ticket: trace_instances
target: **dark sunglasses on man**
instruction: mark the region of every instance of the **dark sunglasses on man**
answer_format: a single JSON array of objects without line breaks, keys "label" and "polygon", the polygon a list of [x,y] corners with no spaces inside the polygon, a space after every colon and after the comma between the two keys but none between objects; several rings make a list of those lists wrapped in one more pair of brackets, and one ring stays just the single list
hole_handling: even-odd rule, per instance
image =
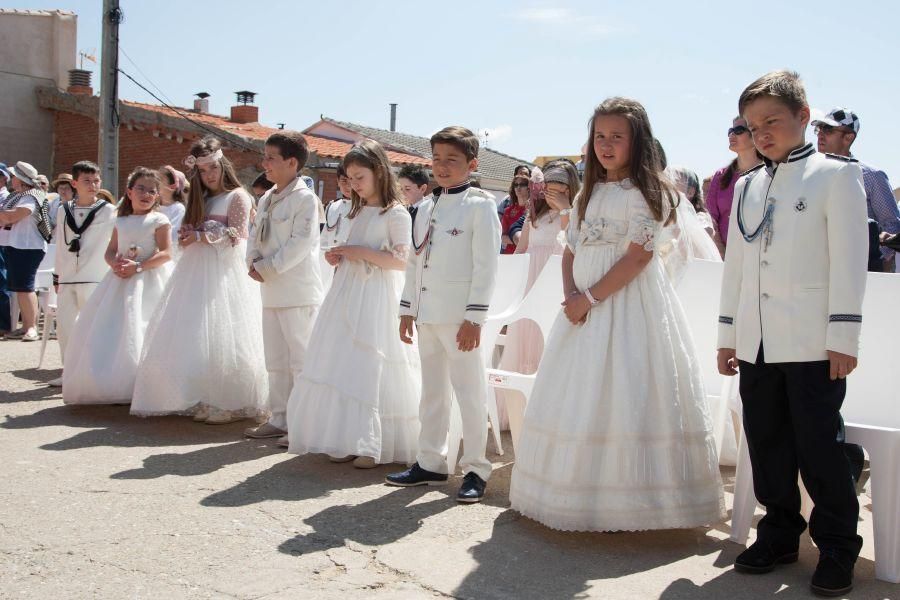
[{"label": "dark sunglasses on man", "polygon": [[827,136],[835,132],[846,133],[852,133],[854,132],[843,128],[819,123],[821,124],[816,125],[814,129],[816,135],[823,134]]},{"label": "dark sunglasses on man", "polygon": [[743,125],[737,125],[739,126],[734,126],[728,129],[728,136],[733,135],[738,136],[748,132],[749,131],[747,127]]}]

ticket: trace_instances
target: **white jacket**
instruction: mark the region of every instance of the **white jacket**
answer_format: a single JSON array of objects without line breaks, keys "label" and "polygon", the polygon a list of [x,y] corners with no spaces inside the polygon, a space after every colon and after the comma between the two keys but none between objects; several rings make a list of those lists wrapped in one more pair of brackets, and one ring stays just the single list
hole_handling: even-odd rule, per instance
[{"label": "white jacket", "polygon": [[[733,233],[727,246],[720,305],[718,348],[734,348],[739,359],[753,363],[762,342],[766,363],[827,360],[827,350],[854,356],[858,354],[861,314],[867,271],[868,235],[866,200],[860,167],[851,159],[816,153],[810,143],[791,153],[785,163],[763,165],[744,174],[736,184],[729,228]],[[745,241],[740,229],[742,219],[744,232],[751,234],[762,221],[767,199],[774,199],[770,242],[766,249],[765,232],[752,242]]]},{"label": "white jacket", "polygon": [[324,287],[320,272],[319,254],[320,250],[319,213],[319,199],[299,177],[281,191],[271,188],[260,200],[256,216],[254,232],[248,241],[247,254],[248,268],[251,264],[264,279],[261,287],[262,303],[265,308],[283,308],[321,304],[324,296]]},{"label": "white jacket", "polygon": [[495,284],[500,246],[500,225],[495,202],[481,190],[466,184],[445,190],[439,188],[419,205],[413,225],[413,240],[414,250],[407,264],[405,286],[401,297],[400,316],[412,315],[419,324],[460,324],[465,319],[479,324],[485,321]]},{"label": "white jacket", "polygon": [[[91,224],[79,239],[80,249],[77,254],[69,251],[69,244],[77,237],[68,226],[64,207],[60,205],[57,210],[53,241],[56,245],[54,274],[59,284],[99,283],[110,269],[105,260],[105,255],[116,221],[116,207],[104,201],[98,201],[102,203]],[[74,202],[69,203],[78,226],[82,225],[93,204],[88,207],[77,207]]]}]

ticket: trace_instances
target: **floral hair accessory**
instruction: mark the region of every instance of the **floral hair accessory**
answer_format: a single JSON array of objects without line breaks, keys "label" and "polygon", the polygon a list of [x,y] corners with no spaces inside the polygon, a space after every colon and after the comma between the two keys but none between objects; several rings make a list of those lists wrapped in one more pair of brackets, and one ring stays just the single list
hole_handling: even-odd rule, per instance
[{"label": "floral hair accessory", "polygon": [[217,149],[214,153],[198,157],[189,154],[184,160],[184,165],[190,169],[192,169],[199,165],[204,165],[219,161],[224,157],[221,149]]},{"label": "floral hair accessory", "polygon": [[536,166],[531,173],[529,186],[531,202],[544,198],[544,192],[546,187],[544,174],[540,168]]}]

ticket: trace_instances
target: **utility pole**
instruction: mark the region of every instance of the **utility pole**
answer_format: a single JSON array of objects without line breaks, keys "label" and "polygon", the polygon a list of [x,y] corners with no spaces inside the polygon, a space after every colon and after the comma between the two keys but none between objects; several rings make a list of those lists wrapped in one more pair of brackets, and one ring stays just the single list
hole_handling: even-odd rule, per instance
[{"label": "utility pole", "polygon": [[118,199],[118,163],[119,137],[118,90],[118,45],[119,25],[124,18],[119,6],[119,0],[103,0],[101,79],[99,118],[99,158],[102,178],[104,187],[112,192],[114,197]]}]

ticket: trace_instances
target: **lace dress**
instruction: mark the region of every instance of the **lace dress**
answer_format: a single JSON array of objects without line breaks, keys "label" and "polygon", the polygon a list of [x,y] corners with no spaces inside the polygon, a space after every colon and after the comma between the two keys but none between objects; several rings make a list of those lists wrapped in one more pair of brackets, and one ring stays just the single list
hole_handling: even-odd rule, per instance
[{"label": "lace dress", "polygon": [[131,412],[138,415],[189,414],[202,407],[255,417],[265,405],[268,386],[264,361],[259,284],[249,278],[244,260],[251,202],[247,193],[239,189],[206,199],[207,220],[196,230],[210,243],[194,243],[184,248],[158,308],[150,323],[135,386]]},{"label": "lace dress", "polygon": [[[72,331],[65,358],[66,367],[63,373],[63,400],[67,404],[127,403],[131,400],[140,357],[148,324],[162,296],[172,271],[172,261],[123,279],[109,271],[93,293],[88,303],[80,312]],[[170,223],[164,214],[155,211],[144,215],[119,216],[115,222],[119,255],[143,262],[157,253],[156,231]]]},{"label": "lace dress", "polygon": [[[638,530],[693,527],[717,522],[724,517],[724,504],[711,421],[687,322],[661,261],[655,255],[641,273],[623,288],[590,311],[584,324],[572,325],[561,312],[551,332],[525,416],[512,477],[510,496],[512,508],[553,528],[565,530]],[[661,224],[653,218],[640,192],[627,181],[600,184],[592,192],[583,224],[573,217],[568,234],[568,244],[574,254],[573,274],[580,291],[600,280],[635,242],[652,251]]]},{"label": "lace dress", "polygon": [[[344,260],[337,267],[332,285],[322,305],[312,333],[303,371],[296,377],[287,410],[290,453],[324,453],[334,456],[371,456],[377,463],[414,462],[417,453],[419,428],[418,414],[421,380],[418,354],[415,348],[400,341],[398,333],[398,309],[404,281],[404,271],[383,269],[366,262]],[[397,257],[406,260],[410,248],[411,220],[405,207],[398,205],[384,212],[382,207],[363,207],[358,215],[345,223],[349,226],[347,244],[391,251]]]}]

